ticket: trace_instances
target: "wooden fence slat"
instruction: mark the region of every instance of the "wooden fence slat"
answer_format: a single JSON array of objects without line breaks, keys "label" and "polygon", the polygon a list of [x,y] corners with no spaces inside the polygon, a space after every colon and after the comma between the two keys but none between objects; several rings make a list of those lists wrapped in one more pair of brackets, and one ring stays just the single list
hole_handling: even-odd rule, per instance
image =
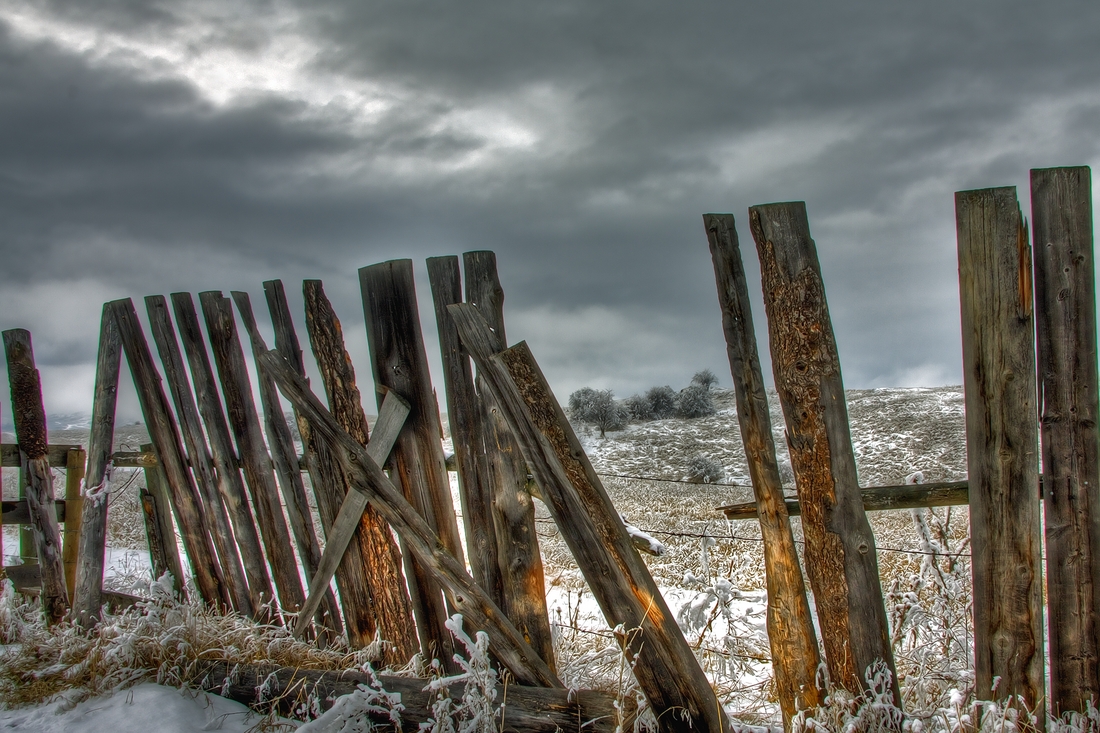
[{"label": "wooden fence slat", "polygon": [[232,608],[246,616],[253,616],[253,611],[246,580],[225,507],[217,488],[217,477],[202,428],[201,420],[187,376],[166,298],[160,295],[152,295],[145,298],[151,331],[158,351],[175,408],[190,466],[201,496],[206,515],[212,526],[212,538]]},{"label": "wooden fence slat", "polygon": [[1097,379],[1097,327],[1094,266],[1091,171],[1088,167],[1031,170],[1031,189],[1041,436],[1045,517],[1050,695],[1051,713],[1056,716],[1069,711],[1086,712],[1086,702],[1100,699],[1100,531],[1100,448],[1096,426],[1100,413]]},{"label": "wooden fence slat", "polygon": [[84,499],[81,509],[81,534],[73,599],[73,617],[78,624],[89,625],[99,620],[102,601],[108,503],[106,480],[113,446],[113,438],[122,350],[120,333],[108,305],[104,304],[102,311],[93,399],[92,419],[87,454],[87,462],[82,491]]},{"label": "wooden fence slat", "polygon": [[180,292],[170,294],[177,327],[188,363],[200,415],[205,427],[218,480],[218,490],[229,515],[245,574],[254,618],[265,621],[271,617],[268,608],[275,596],[257,529],[241,475],[239,462],[233,448],[229,429],[202,334],[196,310],[190,293]]},{"label": "wooden fence slat", "polygon": [[205,520],[201,499],[186,464],[178,428],[172,415],[133,303],[129,298],[110,302],[111,311],[116,321],[135,385],[146,426],[162,467],[171,498],[172,506],[196,584],[202,598],[208,605],[225,605],[229,601]]},{"label": "wooden fence slat", "polygon": [[[875,511],[965,505],[969,502],[968,485],[966,481],[861,488],[861,497],[865,511]],[[754,501],[717,507],[716,511],[723,512],[727,519],[734,520],[753,519],[758,517],[758,504]],[[801,508],[797,500],[789,499],[785,501],[788,516],[801,516]]]},{"label": "wooden fence slat", "polygon": [[[63,468],[68,466],[68,453],[75,449],[83,449],[83,446],[74,444],[52,444],[47,447],[47,455],[48,465],[52,468]],[[0,446],[0,467],[7,468],[18,468],[20,465],[18,445],[14,443],[5,443]]]},{"label": "wooden fence slat", "polygon": [[551,513],[612,629],[617,629],[620,644],[630,660],[639,685],[651,705],[661,731],[730,731],[730,724],[709,683],[651,575],[632,544],[628,533],[525,343],[493,355],[493,333],[473,305],[453,305],[448,307],[465,345],[505,415]]},{"label": "wooden fence slat", "polygon": [[[271,453],[278,481],[283,493],[285,507],[290,526],[302,562],[307,585],[315,575],[321,559],[321,552],[291,432],[285,418],[274,382],[257,365],[257,377],[266,434],[271,445]],[[318,626],[336,635],[344,633],[333,591],[326,585],[326,591],[317,606],[298,618],[298,624],[315,616]],[[234,290],[232,296],[237,306],[251,344],[253,357],[267,349],[260,336],[248,293]]]},{"label": "wooden fence slat", "polygon": [[[337,580],[347,609],[349,636],[360,646],[369,644],[377,631],[392,646],[386,650],[387,661],[400,665],[408,661],[418,648],[411,601],[402,570],[401,554],[388,526],[375,509],[369,506],[358,513],[359,527],[354,534],[355,542],[347,546],[338,570]],[[369,438],[366,419],[351,360],[345,348],[340,322],[324,292],[321,281],[306,280],[303,287],[308,335],[333,417],[361,444],[366,445]],[[331,449],[319,442],[316,459],[323,472],[339,478],[339,482],[326,485],[324,493],[318,492],[319,507],[328,537],[332,538],[341,505],[351,490],[350,483],[338,464],[334,464]]]},{"label": "wooden fence slat", "polygon": [[[32,522],[29,504],[25,498],[21,500],[8,500],[2,502],[2,525],[27,525]],[[67,502],[63,500],[54,500],[55,517],[59,523],[63,523],[71,516],[67,510]]]},{"label": "wooden fence slat", "polygon": [[[485,456],[491,494],[491,507],[500,567],[506,592],[502,607],[528,640],[554,669],[554,647],[548,612],[542,559],[537,537],[533,502],[528,487],[528,469],[519,447],[491,391],[486,389],[479,375],[480,416],[485,444]],[[472,251],[463,254],[467,302],[475,306],[489,325],[502,347],[507,343],[503,311],[504,293],[498,278],[495,253],[488,251]]]},{"label": "wooden fence slat", "polygon": [[54,499],[52,474],[47,459],[47,433],[39,373],[35,366],[30,333],[24,329],[11,329],[3,332],[13,410],[13,420],[24,471],[27,476],[26,496],[42,580],[41,600],[47,621],[51,624],[60,621],[69,610],[69,600],[65,580],[60,531],[53,506]]},{"label": "wooden fence slat", "polygon": [[1043,720],[1042,704],[1045,697],[1040,520],[1039,505],[1033,500],[1038,486],[1036,381],[1030,246],[1014,187],[959,192],[955,194],[962,324],[965,416],[970,507],[975,638],[976,694],[980,699],[999,699],[1020,694]]},{"label": "wooden fence slat", "polygon": [[[293,631],[294,636],[300,637],[307,625],[302,621],[319,606],[323,589],[327,589],[361,523],[362,515],[369,505],[367,498],[358,491],[349,491],[332,526],[324,554],[310,585],[306,604]],[[375,462],[381,465],[386,461],[408,414],[409,406],[393,392],[386,395],[375,428],[374,434],[367,446],[367,452]],[[406,615],[411,635],[411,611]]]},{"label": "wooden fence slat", "polygon": [[341,427],[310,390],[304,379],[276,352],[270,351],[260,357],[261,364],[274,377],[282,392],[336,448],[335,452],[352,481],[354,490],[363,493],[402,538],[406,547],[439,583],[449,589],[456,609],[473,628],[483,630],[490,636],[490,648],[519,684],[562,688],[561,682],[486,594],[467,573],[464,564],[450,553],[445,544],[362,446]]},{"label": "wooden fence slat", "polygon": [[299,612],[305,601],[305,596],[273,473],[273,464],[264,441],[230,301],[218,291],[208,291],[198,294],[219,376],[228,416],[247,484],[250,489],[255,512],[280,603],[283,609],[293,613]]},{"label": "wooden fence slat", "polygon": [[[143,468],[146,486],[139,493],[145,525],[153,578],[158,579],[166,572],[171,574],[174,591],[182,600],[185,592],[181,559],[179,553],[175,530],[171,518],[171,508],[167,484],[163,470],[159,465]],[[142,446],[143,450],[153,450],[151,443]]]},{"label": "wooden fence slat", "polygon": [[[75,589],[80,543],[83,499],[81,494],[86,462],[86,452],[81,448],[69,452],[66,469],[65,490],[65,516],[57,519],[64,522],[62,534],[63,546],[63,562],[67,591],[70,599],[75,599]],[[0,548],[0,557],[2,557],[2,548]]]},{"label": "wooden fence slat", "polygon": [[812,709],[823,702],[822,691],[818,688],[816,678],[820,657],[801,567],[788,517],[774,444],[767,396],[759,359],[746,278],[733,215],[729,214],[708,214],[703,217],[712,256],[729,362],[734,383],[738,422],[755,495],[763,543],[768,602],[767,629],[773,665],[785,726],[789,729],[791,718],[800,710]]},{"label": "wooden fence slat", "polygon": [[[411,411],[394,451],[392,463],[406,496],[439,536],[452,556],[462,561],[463,553],[442,448],[442,435],[437,405],[431,383],[416,300],[411,260],[397,260],[361,268],[359,274],[367,335],[375,384],[394,391],[409,403]],[[444,625],[447,613],[440,585],[420,562],[413,560],[408,580],[422,649],[431,657],[438,657],[446,669],[453,670],[453,640]]]},{"label": "wooden fence slat", "polygon": [[789,447],[802,511],[806,564],[818,615],[827,664],[833,684],[855,692],[865,688],[867,670],[876,663],[885,663],[891,673],[894,702],[900,706],[901,700],[879,576],[875,539],[862,506],[839,362],[815,245],[810,235],[804,202],[794,202],[750,207],[749,213],[751,230],[760,259],[775,382],[787,424]]}]

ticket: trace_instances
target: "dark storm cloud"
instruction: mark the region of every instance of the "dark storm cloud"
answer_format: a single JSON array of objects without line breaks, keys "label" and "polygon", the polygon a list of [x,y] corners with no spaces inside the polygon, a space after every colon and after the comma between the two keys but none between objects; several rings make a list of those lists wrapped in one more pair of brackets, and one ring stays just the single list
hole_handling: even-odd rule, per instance
[{"label": "dark storm cloud", "polygon": [[[621,395],[662,382],[682,386],[699,367],[725,372],[719,316],[700,213],[732,210],[743,225],[747,205],[777,200],[806,199],[820,253],[848,386],[960,379],[952,191],[1016,183],[1027,209],[1027,168],[1096,161],[1100,9],[1091,3],[610,3],[256,2],[242,10],[217,2],[27,3],[0,12],[0,213],[4,223],[0,299],[10,304],[2,326],[32,326],[42,362],[89,373],[100,301],[179,289],[256,288],[264,278],[323,277],[350,334],[362,334],[354,268],[386,258],[426,256],[484,248],[497,250],[513,340],[528,338],[561,393],[585,384],[614,387]],[[289,80],[247,82],[303,47]],[[221,52],[257,65],[216,75]],[[753,243],[740,227],[749,272],[755,269]]]}]

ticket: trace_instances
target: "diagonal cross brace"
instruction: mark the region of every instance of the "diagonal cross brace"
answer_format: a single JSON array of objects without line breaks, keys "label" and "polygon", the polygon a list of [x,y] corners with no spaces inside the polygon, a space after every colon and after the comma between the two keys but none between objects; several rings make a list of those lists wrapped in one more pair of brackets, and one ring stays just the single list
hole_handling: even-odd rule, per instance
[{"label": "diagonal cross brace", "polygon": [[475,628],[482,629],[489,635],[495,655],[509,670],[519,684],[561,688],[562,683],[499,608],[446,548],[439,537],[393,484],[367,450],[346,432],[312,392],[305,381],[277,351],[268,351],[258,355],[257,361],[274,379],[285,396],[332,444],[354,490],[372,502],[377,510],[405,542],[406,547],[448,591],[455,607]]},{"label": "diagonal cross brace", "polygon": [[[292,632],[294,637],[301,638],[325,596],[332,578],[341,562],[369,503],[368,497],[359,491],[349,491],[331,528],[321,560],[310,583],[307,600],[299,613]],[[385,396],[373,433],[366,448],[367,455],[379,465],[384,463],[390,452],[410,411],[409,403],[390,390]]]}]

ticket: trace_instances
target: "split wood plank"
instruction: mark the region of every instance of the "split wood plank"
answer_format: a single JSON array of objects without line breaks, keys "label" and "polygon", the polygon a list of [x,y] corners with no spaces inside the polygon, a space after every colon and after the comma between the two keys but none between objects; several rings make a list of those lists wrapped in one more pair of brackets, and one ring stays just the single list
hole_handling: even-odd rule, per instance
[{"label": "split wood plank", "polygon": [[[346,545],[338,581],[342,595],[348,590],[346,600],[349,634],[353,634],[357,644],[363,646],[372,642],[377,631],[389,644],[385,652],[386,663],[403,665],[416,653],[418,646],[413,618],[413,608],[402,570],[401,554],[388,526],[375,509],[368,506],[357,514],[359,528],[354,533],[354,543]],[[306,280],[303,289],[308,334],[332,415],[361,445],[368,445],[369,435],[353,365],[345,347],[341,324],[324,291],[320,280]],[[326,536],[332,539],[341,505],[351,492],[350,483],[331,453],[331,447],[321,445],[317,457],[325,472],[339,478],[339,483],[330,484],[324,494],[323,510],[319,493],[319,509],[326,524]]]},{"label": "split wood plank", "polygon": [[1091,173],[1088,167],[1031,170],[1031,188],[1039,390],[1046,553],[1050,695],[1051,714],[1056,717],[1068,711],[1086,712],[1086,702],[1100,699],[1100,522],[1100,448],[1096,426],[1100,413],[1097,379],[1098,368]]},{"label": "split wood plank", "polygon": [[[876,511],[964,505],[969,503],[968,481],[921,484],[862,488],[860,493],[865,511]],[[723,512],[727,519],[733,520],[752,519],[758,517],[758,505],[756,501],[717,507],[716,511]],[[785,502],[788,516],[801,516],[801,509],[798,500],[788,498]]]},{"label": "split wood plank", "polygon": [[[86,452],[82,449],[76,449],[69,452],[66,468],[65,489],[65,499],[64,504],[67,510],[64,517],[58,517],[58,522],[64,522],[62,531],[63,551],[63,562],[67,592],[70,599],[75,599],[75,590],[80,544],[83,499],[81,493],[86,463]],[[0,548],[0,557],[2,557],[2,548]]]},{"label": "split wood plank", "polygon": [[87,462],[82,490],[83,502],[81,509],[81,535],[73,599],[73,616],[76,623],[88,626],[99,620],[102,601],[108,506],[108,476],[110,469],[122,350],[120,333],[109,308],[105,303],[102,310],[93,398],[92,417],[87,454]]},{"label": "split wood plank", "polygon": [[965,415],[970,508],[975,639],[976,695],[982,700],[1021,695],[1042,721],[1045,698],[1040,517],[1039,505],[1033,499],[1038,489],[1037,400],[1030,245],[1014,187],[956,192],[955,196],[962,323]]},{"label": "split wood plank", "polygon": [[[505,590],[503,608],[513,622],[554,669],[554,647],[547,606],[543,564],[537,536],[533,501],[529,489],[528,469],[518,444],[491,391],[486,389],[479,374],[478,389],[487,471],[491,493],[491,506],[500,568]],[[483,250],[463,253],[466,302],[476,307],[496,337],[501,348],[507,343],[503,311],[504,293],[499,281],[495,253]]]},{"label": "split wood plank", "polygon": [[806,564],[818,614],[828,668],[833,684],[855,692],[865,689],[868,671],[875,665],[884,664],[890,674],[894,703],[900,706],[901,701],[885,607],[880,584],[875,539],[864,510],[858,482],[839,361],[814,241],[811,237],[803,201],[750,207],[750,228],[759,254],[775,382],[787,425],[789,448],[802,510]]},{"label": "split wood plank", "polygon": [[60,530],[54,508],[53,478],[47,459],[47,435],[46,420],[41,391],[40,375],[35,365],[30,332],[24,329],[11,329],[3,332],[13,412],[13,421],[21,457],[22,468],[27,477],[25,495],[28,505],[42,581],[41,601],[47,622],[52,624],[60,622],[69,609],[69,599],[65,581]]},{"label": "split wood plank", "polygon": [[[143,468],[146,486],[139,493],[146,531],[146,535],[154,579],[160,579],[166,572],[170,574],[175,594],[182,599],[185,592],[181,559],[179,553],[175,530],[171,520],[171,507],[168,489],[163,470],[159,465]],[[143,450],[154,450],[151,444],[142,445]]]},{"label": "split wood plank", "polygon": [[[375,385],[394,391],[410,404],[410,413],[393,452],[392,465],[406,496],[441,539],[452,556],[463,562],[463,554],[442,447],[442,432],[425,351],[415,293],[412,261],[407,259],[386,262],[362,268],[359,272],[366,330]],[[453,639],[444,626],[448,613],[440,585],[422,565],[414,559],[407,579],[422,650],[431,658],[439,658],[445,669],[455,671]]]},{"label": "split wood plank", "polygon": [[264,440],[230,301],[218,291],[207,291],[199,294],[207,330],[225,401],[228,418],[251,497],[280,603],[287,612],[297,613],[305,603],[305,596],[273,473],[273,465]]},{"label": "split wood plank", "polygon": [[176,324],[188,363],[200,415],[204,424],[218,480],[218,490],[231,522],[246,578],[254,619],[265,621],[271,618],[270,605],[274,599],[274,593],[259,536],[240,471],[240,464],[233,448],[230,432],[201,330],[196,309],[190,293],[180,292],[171,295]]},{"label": "split wood plank", "polygon": [[[277,479],[282,491],[287,516],[303,567],[307,585],[315,575],[321,559],[321,551],[315,530],[292,436],[274,382],[257,366],[257,377],[266,434],[271,446],[271,454]],[[235,290],[232,295],[250,341],[253,357],[267,350],[259,332],[248,294]],[[318,626],[329,631],[331,636],[342,632],[334,594],[326,585],[326,592],[320,599],[321,603],[303,616],[308,620],[317,615],[316,620]],[[296,623],[302,627],[301,615]]]},{"label": "split wood plank", "polygon": [[202,428],[201,420],[190,385],[166,299],[161,295],[152,295],[145,298],[152,335],[158,351],[178,419],[190,467],[201,495],[206,516],[213,526],[212,539],[218,558],[232,608],[246,617],[254,615],[243,567],[235,544],[228,516],[217,487],[217,477]]},{"label": "split wood plank", "polygon": [[[74,449],[82,449],[83,446],[75,444],[52,444],[47,447],[47,455],[48,465],[52,468],[65,468],[68,464],[68,452]],[[18,444],[14,443],[5,443],[0,446],[0,467],[7,468],[18,468],[20,464]]]},{"label": "split wood plank", "polygon": [[438,583],[448,588],[456,609],[473,628],[483,630],[488,634],[494,654],[520,684],[561,688],[561,682],[486,594],[467,573],[464,564],[450,553],[446,545],[361,445],[345,431],[311,391],[305,381],[277,352],[270,351],[260,356],[260,363],[275,379],[281,391],[334,447],[334,451],[352,482],[353,489],[363,493],[402,538],[406,547]]},{"label": "split wood plank", "polygon": [[[302,618],[308,617],[319,606],[324,590],[328,589],[331,581],[360,525],[362,516],[369,505],[368,499],[358,491],[349,491],[332,526],[323,556],[310,584],[308,597],[301,616],[293,631],[293,635],[300,638],[305,628]],[[409,412],[409,406],[393,392],[386,395],[375,426],[374,434],[366,446],[368,455],[380,466],[385,463]],[[411,628],[411,613],[407,618]]]},{"label": "split wood plank", "polygon": [[785,726],[789,729],[792,717],[799,711],[812,709],[824,703],[816,679],[820,657],[801,567],[786,507],[773,438],[768,402],[760,364],[746,277],[733,216],[729,214],[708,214],[703,217],[712,257],[728,355],[735,391],[737,417],[756,500],[763,544],[768,601],[767,627],[775,677]]},{"label": "split wood plank", "polygon": [[632,666],[639,685],[651,705],[661,731],[731,731],[730,723],[654,580],[632,544],[627,531],[525,343],[495,354],[493,333],[473,305],[451,305],[449,309],[465,345],[506,418],[559,529]]},{"label": "split wood plank", "polygon": [[[2,502],[2,524],[9,525],[27,525],[32,522],[29,504],[25,498],[21,500],[10,500]],[[68,502],[64,500],[53,500],[56,518],[59,523],[65,522],[71,516],[67,509]]]},{"label": "split wood plank", "polygon": [[212,606],[228,605],[228,597],[206,523],[201,499],[187,466],[178,428],[171,412],[133,303],[129,298],[108,303],[120,334],[123,347],[134,381],[145,423],[164,473],[176,519],[197,588],[204,602]]}]

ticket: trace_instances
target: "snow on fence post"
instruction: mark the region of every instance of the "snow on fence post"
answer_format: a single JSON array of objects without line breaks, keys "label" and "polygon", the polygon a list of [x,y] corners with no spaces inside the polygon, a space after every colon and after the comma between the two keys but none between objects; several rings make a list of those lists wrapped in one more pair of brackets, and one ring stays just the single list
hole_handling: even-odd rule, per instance
[{"label": "snow on fence post", "polygon": [[48,440],[39,373],[35,366],[30,333],[23,329],[12,329],[3,332],[13,410],[13,420],[19,448],[21,466],[27,475],[26,498],[41,575],[41,601],[47,621],[51,624],[60,621],[69,610],[69,601],[64,572],[60,531],[54,503],[53,484],[47,453]]},{"label": "snow on fence post", "polygon": [[242,469],[253,500],[253,505],[280,604],[285,611],[296,612],[304,605],[305,595],[280,501],[271,459],[265,444],[230,301],[219,291],[207,291],[199,294],[200,301],[221,386],[230,428],[234,437]]},{"label": "snow on fence post", "polygon": [[[431,383],[415,294],[412,261],[405,258],[361,268],[359,273],[366,330],[375,385],[394,391],[408,402],[411,410],[394,450],[391,463],[406,496],[426,520],[451,555],[462,563],[463,554],[442,447],[442,434],[437,403]],[[444,624],[449,615],[439,582],[416,559],[407,572],[422,649],[429,658],[438,658],[445,669],[455,671],[453,639]],[[378,392],[379,406],[384,395]]]},{"label": "snow on fence post", "polygon": [[[158,579],[166,572],[171,573],[174,591],[183,599],[185,591],[181,560],[175,537],[175,531],[171,518],[171,509],[166,483],[162,469],[158,462],[143,468],[146,487],[139,490],[139,497],[143,514],[153,577]],[[143,444],[141,450],[147,452],[153,452],[153,444]]]},{"label": "snow on fence post", "polygon": [[972,560],[975,639],[976,695],[981,699],[999,699],[1019,694],[1043,721],[1044,682],[1042,585],[1037,435],[1036,380],[1030,247],[1014,186],[955,193],[960,288]]},{"label": "snow on fence post", "polygon": [[188,380],[175,330],[170,317],[166,298],[161,295],[149,295],[145,300],[151,331],[163,368],[175,409],[190,467],[201,495],[205,515],[212,524],[211,537],[219,560],[221,571],[233,609],[246,616],[253,615],[246,578],[233,538],[226,510],[217,489],[217,478],[203,432],[197,406]]},{"label": "snow on fence post", "polygon": [[1034,252],[1036,319],[1045,521],[1051,712],[1056,716],[1069,711],[1086,712],[1086,702],[1100,700],[1100,531],[1100,449],[1096,427],[1100,414],[1097,381],[1097,352],[1091,175],[1089,167],[1031,170],[1031,193]]},{"label": "snow on fence post", "polygon": [[250,601],[256,619],[264,623],[271,619],[270,606],[274,593],[257,528],[233,447],[228,426],[192,296],[186,292],[178,292],[171,295],[176,324],[190,370],[199,412],[206,430],[218,479],[218,491],[229,515],[248,585]]},{"label": "snow on fence post", "polygon": [[789,728],[791,718],[800,710],[812,709],[822,703],[822,693],[817,686],[816,678],[820,657],[801,568],[787,512],[773,439],[768,403],[758,354],[745,273],[733,216],[729,214],[707,214],[703,216],[712,256],[728,356],[735,389],[737,416],[756,500],[763,542],[768,599],[767,629],[776,681],[785,724]]},{"label": "snow on fence post", "polygon": [[[555,667],[552,635],[547,607],[543,565],[537,537],[533,502],[527,486],[528,469],[516,440],[492,394],[479,374],[477,383],[479,388],[482,428],[486,444],[486,462],[492,495],[493,520],[506,592],[505,602],[502,607],[551,667]],[[495,253],[489,251],[472,251],[463,254],[466,302],[475,306],[503,345],[507,343],[503,311],[504,294],[498,278]]]},{"label": "snow on fence post", "polygon": [[73,600],[74,621],[83,625],[94,624],[100,617],[106,536],[108,501],[105,482],[113,449],[113,438],[122,349],[119,331],[109,307],[105,304],[102,310],[93,401],[92,417],[83,487],[84,501],[81,510],[81,532]]},{"label": "snow on fence post", "polygon": [[495,336],[474,305],[450,305],[449,310],[462,338],[506,418],[557,525],[630,662],[641,689],[653,709],[660,731],[730,731],[730,724],[707,679],[617,513],[525,343],[494,354]]},{"label": "snow on fence post", "polygon": [[201,500],[185,459],[178,428],[173,417],[133,303],[129,298],[110,302],[108,306],[117,324],[123,347],[134,381],[139,402],[147,428],[168,486],[172,505],[197,587],[203,600],[211,606],[226,606],[229,600],[205,520]]},{"label": "snow on fence post", "polygon": [[[399,665],[408,661],[418,649],[412,601],[406,587],[399,550],[385,522],[374,507],[368,506],[360,514],[359,528],[354,533],[355,542],[349,542],[340,569],[343,578],[342,595],[345,587],[352,593],[347,600],[352,615],[348,615],[347,626],[359,646],[366,646],[373,641],[376,630],[393,646],[386,659]],[[367,424],[353,366],[345,348],[341,325],[319,280],[308,280],[302,283],[308,334],[333,418],[361,444],[367,446],[369,439]],[[335,464],[331,469],[341,477],[337,487],[330,489],[325,498],[324,518],[329,532],[333,531],[342,505],[352,492],[350,478]],[[388,449],[378,460],[385,462]]]},{"label": "snow on fence post", "polygon": [[821,626],[827,664],[833,683],[854,692],[865,689],[868,670],[875,664],[885,664],[891,674],[894,703],[900,707],[901,699],[879,577],[875,539],[864,511],[853,452],[840,365],[815,246],[810,234],[804,202],[759,205],[749,209],[750,226],[760,260],[775,381],[788,429],[790,452],[802,511],[807,569]]}]

